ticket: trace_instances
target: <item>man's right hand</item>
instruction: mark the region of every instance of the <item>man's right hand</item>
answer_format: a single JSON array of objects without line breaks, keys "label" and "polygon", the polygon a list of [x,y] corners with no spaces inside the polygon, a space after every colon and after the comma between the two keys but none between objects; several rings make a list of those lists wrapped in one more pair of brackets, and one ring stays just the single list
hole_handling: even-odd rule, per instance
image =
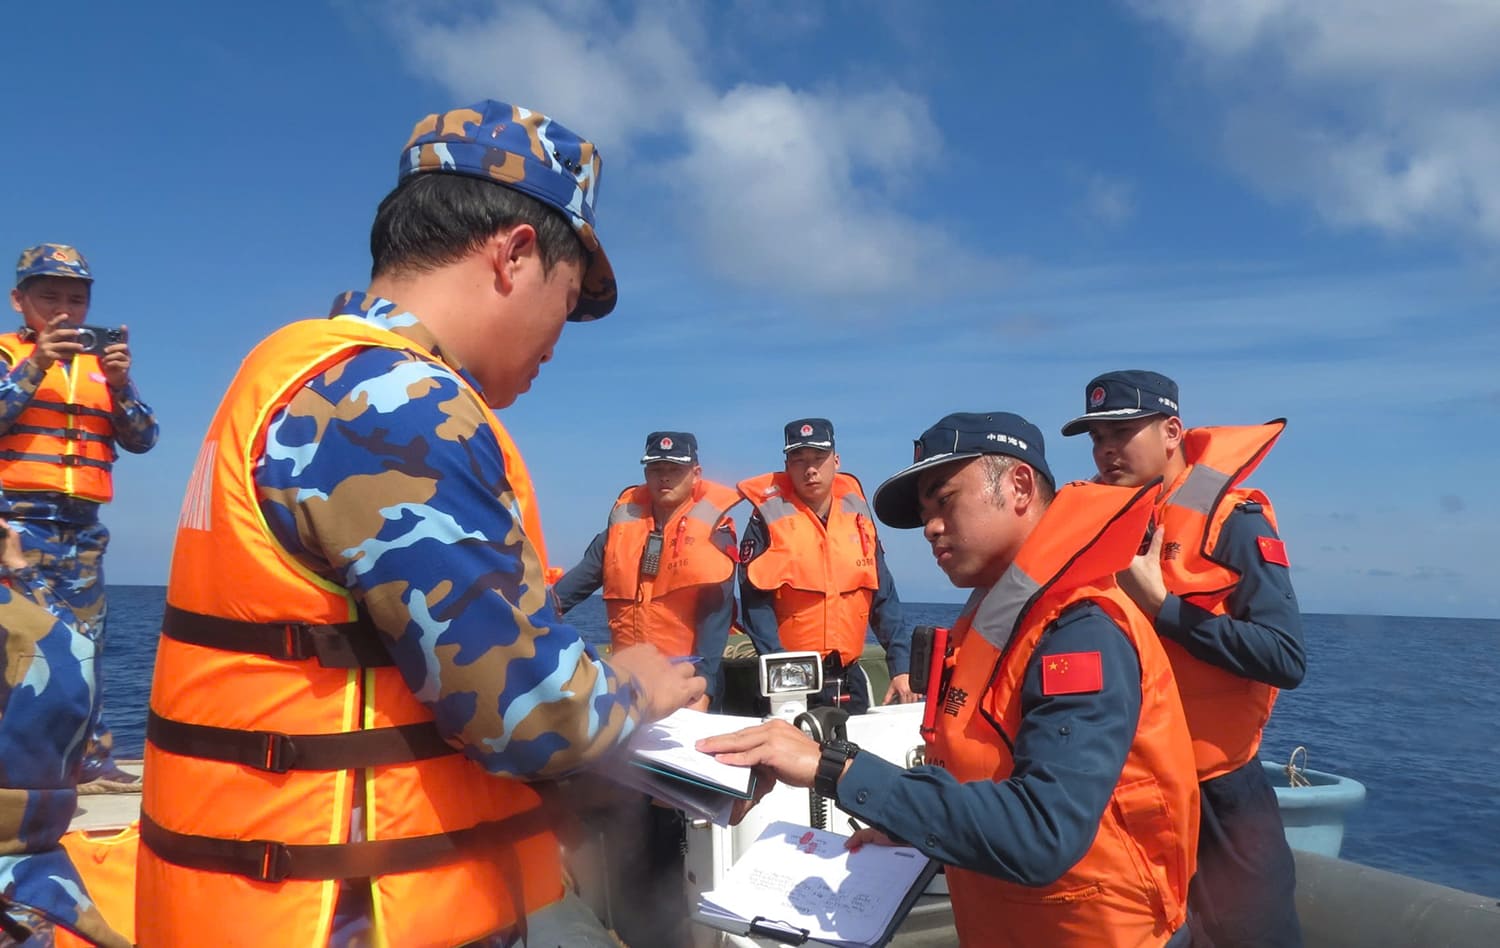
[{"label": "man's right hand", "polygon": [[705,693],[706,681],[696,674],[696,666],[687,662],[673,663],[653,645],[648,643],[628,647],[612,653],[609,663],[618,673],[632,679],[641,695],[642,723],[658,720],[697,701]]},{"label": "man's right hand", "polygon": [[46,326],[36,334],[36,346],[30,357],[41,369],[49,369],[56,361],[69,361],[82,350],[83,346],[77,340],[78,331],[76,326],[69,323],[71,315],[65,312],[57,314],[49,320]]}]

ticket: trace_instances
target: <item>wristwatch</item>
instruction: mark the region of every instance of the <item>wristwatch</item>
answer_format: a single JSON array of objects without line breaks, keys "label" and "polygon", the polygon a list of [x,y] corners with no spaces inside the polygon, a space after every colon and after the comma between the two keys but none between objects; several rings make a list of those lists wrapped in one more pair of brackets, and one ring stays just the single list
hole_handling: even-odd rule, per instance
[{"label": "wristwatch", "polygon": [[849,741],[831,738],[820,745],[821,753],[812,788],[818,795],[828,799],[837,800],[837,781],[843,774],[846,763],[858,754],[859,746]]}]

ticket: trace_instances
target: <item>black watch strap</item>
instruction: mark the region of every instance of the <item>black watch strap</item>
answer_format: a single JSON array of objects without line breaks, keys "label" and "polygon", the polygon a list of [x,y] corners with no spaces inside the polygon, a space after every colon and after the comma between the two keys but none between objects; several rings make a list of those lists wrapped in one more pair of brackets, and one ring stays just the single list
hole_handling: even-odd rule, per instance
[{"label": "black watch strap", "polygon": [[847,762],[859,753],[859,747],[851,742],[836,739],[822,742],[821,754],[814,781],[813,788],[818,795],[828,799],[837,800],[837,785]]}]

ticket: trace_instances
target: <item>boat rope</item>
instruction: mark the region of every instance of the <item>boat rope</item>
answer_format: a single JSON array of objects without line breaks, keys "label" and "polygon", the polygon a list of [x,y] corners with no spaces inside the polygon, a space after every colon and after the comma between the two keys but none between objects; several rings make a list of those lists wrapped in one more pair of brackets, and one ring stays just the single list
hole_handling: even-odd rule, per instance
[{"label": "boat rope", "polygon": [[[1300,745],[1293,750],[1285,767],[1289,787],[1311,787],[1311,782],[1306,778],[1305,773],[1307,762],[1307,749]],[[1302,765],[1297,765],[1298,754],[1302,754]]]}]

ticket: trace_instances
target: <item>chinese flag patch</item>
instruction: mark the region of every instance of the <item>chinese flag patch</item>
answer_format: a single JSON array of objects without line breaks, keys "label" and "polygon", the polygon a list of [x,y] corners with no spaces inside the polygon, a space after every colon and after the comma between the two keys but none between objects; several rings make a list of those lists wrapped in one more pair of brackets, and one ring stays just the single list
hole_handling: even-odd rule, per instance
[{"label": "chinese flag patch", "polygon": [[1275,564],[1285,567],[1289,567],[1289,563],[1284,542],[1278,538],[1270,537],[1259,537],[1257,541],[1260,553],[1264,562]]},{"label": "chinese flag patch", "polygon": [[1091,693],[1103,690],[1101,653],[1096,651],[1042,656],[1042,690],[1044,695],[1058,695]]}]

